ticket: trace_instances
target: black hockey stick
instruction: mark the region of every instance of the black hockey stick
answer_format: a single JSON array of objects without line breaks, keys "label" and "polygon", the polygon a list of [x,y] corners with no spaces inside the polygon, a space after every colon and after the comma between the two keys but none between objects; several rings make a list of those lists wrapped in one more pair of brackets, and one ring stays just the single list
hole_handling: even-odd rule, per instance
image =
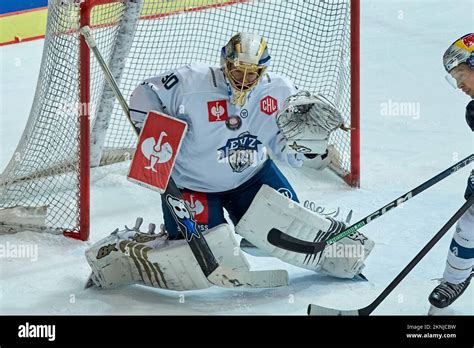
[{"label": "black hockey stick", "polygon": [[372,303],[365,307],[357,310],[339,310],[312,304],[308,305],[308,315],[345,315],[366,316],[371,314],[378,306],[408,274],[430,250],[446,233],[456,222],[474,203],[474,195],[472,195],[468,201],[464,203],[461,207],[446,223],[436,234],[423,248],[414,258],[381,293]]},{"label": "black hockey stick", "polygon": [[277,247],[290,251],[306,254],[315,254],[321,252],[325,247],[338,241],[355,232],[377,218],[429,188],[474,161],[474,154],[471,155],[458,162],[420,185],[412,190],[404,194],[386,205],[360,220],[344,230],[330,238],[324,241],[312,242],[301,240],[288,235],[275,228],[271,229],[267,236],[268,242]]},{"label": "black hockey stick", "polygon": [[[192,252],[204,274],[210,281],[216,285],[233,287],[239,284],[239,279],[234,279],[228,274],[228,270],[221,269],[214,255],[201,232],[197,229],[193,216],[186,205],[181,192],[172,178],[170,178],[168,185],[165,191],[162,195],[166,197],[169,195],[181,202],[183,207],[187,209],[191,220],[185,223],[186,228],[179,228],[184,237],[187,241],[190,247]],[[112,89],[124,112],[137,135],[140,133],[131,120],[129,107],[120,90],[108,66],[97,47],[94,39],[90,31],[89,27],[82,27],[81,32],[87,44],[94,54],[98,62],[102,69],[110,88]],[[173,213],[178,226],[184,225]],[[195,235],[189,239],[189,234]],[[212,275],[211,279],[208,278]]]}]

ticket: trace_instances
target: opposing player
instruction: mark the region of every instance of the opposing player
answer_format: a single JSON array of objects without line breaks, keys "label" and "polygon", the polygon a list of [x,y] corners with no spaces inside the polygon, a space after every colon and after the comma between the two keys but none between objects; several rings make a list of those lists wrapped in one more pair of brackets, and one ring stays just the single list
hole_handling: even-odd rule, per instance
[{"label": "opposing player", "polygon": [[[188,130],[183,139],[171,175],[181,191],[201,231],[221,264],[240,273],[243,280],[237,286],[267,287],[284,285],[287,281],[286,271],[249,271],[249,265],[237,244],[224,215],[224,208],[235,226],[235,231],[270,255],[292,264],[336,277],[351,278],[359,274],[374,243],[362,234],[356,233],[332,245],[336,247],[349,246],[351,251],[347,257],[341,257],[340,250],[310,255],[283,250],[268,243],[266,235],[273,227],[293,237],[313,242],[328,238],[345,227],[343,223],[313,213],[298,204],[297,194],[283,174],[269,157],[267,150],[271,151],[274,157],[298,168],[307,160],[317,161],[322,168],[328,161],[328,140],[330,133],[343,125],[341,113],[326,98],[307,92],[299,92],[289,80],[267,71],[270,57],[265,40],[258,35],[238,33],[222,48],[220,68],[204,64],[187,65],[146,80],[133,91],[130,101],[131,120],[139,130],[143,129],[148,112],[154,110],[186,122]],[[162,196],[162,207],[164,218],[163,238],[143,234],[135,228],[119,231],[96,244],[85,253],[93,270],[92,281],[103,288],[137,282],[152,286],[178,290],[202,288],[209,286],[187,246],[180,238],[181,234],[173,216],[183,215],[183,209],[179,200],[176,204]]]},{"label": "opposing player", "polygon": [[[448,306],[454,302],[466,289],[471,281],[474,262],[474,206],[471,206],[469,210],[461,217],[456,227],[454,235],[450,246],[442,283],[435,288],[429,296],[429,300],[432,305],[437,308],[443,308]],[[472,99],[474,99],[474,33],[470,33],[458,39],[448,48],[443,57],[444,66],[449,75],[447,77],[450,82],[456,87],[460,89]],[[466,108],[466,121],[473,132],[474,130],[474,100],[471,100]],[[470,174],[464,198],[468,199],[474,192],[474,169]]]}]

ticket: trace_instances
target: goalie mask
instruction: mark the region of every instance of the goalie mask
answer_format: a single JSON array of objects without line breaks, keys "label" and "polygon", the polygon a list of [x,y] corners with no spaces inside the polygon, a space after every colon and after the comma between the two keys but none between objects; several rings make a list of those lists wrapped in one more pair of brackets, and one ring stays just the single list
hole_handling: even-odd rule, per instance
[{"label": "goalie mask", "polygon": [[456,81],[451,74],[456,67],[463,63],[468,65],[472,69],[474,69],[474,33],[470,33],[465,35],[454,42],[446,51],[443,56],[443,63],[445,70],[449,73],[446,76],[446,78],[451,85],[455,88],[457,88],[457,84]]},{"label": "goalie mask", "polygon": [[258,83],[263,75],[268,65],[270,58],[265,39],[255,34],[243,33],[238,33],[230,39],[226,46],[223,47],[221,53],[221,66],[233,90],[232,103],[242,106],[244,105],[248,94]]}]

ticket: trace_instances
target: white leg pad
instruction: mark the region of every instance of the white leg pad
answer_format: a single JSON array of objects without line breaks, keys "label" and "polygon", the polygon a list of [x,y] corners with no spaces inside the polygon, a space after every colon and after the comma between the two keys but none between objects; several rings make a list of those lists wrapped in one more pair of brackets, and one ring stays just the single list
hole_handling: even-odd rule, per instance
[{"label": "white leg pad", "polygon": [[[285,250],[269,243],[267,239],[268,232],[274,227],[289,235],[304,241],[315,242],[328,239],[337,229],[341,230],[341,223],[308,210],[301,205],[290,200],[267,185],[263,185],[252,202],[249,208],[236,227],[236,232],[256,246],[271,255],[293,265],[343,278],[351,278],[360,272],[364,266],[364,261],[374,246],[373,242],[361,233],[357,232],[326,248],[323,252],[309,255]],[[356,254],[343,254],[348,248],[352,252],[356,249]]]}]

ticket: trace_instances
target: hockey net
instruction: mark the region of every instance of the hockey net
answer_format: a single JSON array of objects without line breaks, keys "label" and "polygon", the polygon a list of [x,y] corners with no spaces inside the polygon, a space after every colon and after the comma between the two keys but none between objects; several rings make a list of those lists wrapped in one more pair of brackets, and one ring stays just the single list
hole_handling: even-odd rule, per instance
[{"label": "hockey net", "polygon": [[[101,70],[79,33],[80,27],[88,24],[126,99],[141,81],[170,69],[194,62],[219,64],[220,49],[235,32],[244,31],[258,33],[267,39],[272,60],[270,70],[288,77],[301,89],[322,93],[342,111],[346,125],[352,128],[351,132],[335,131],[330,140],[342,158],[337,171],[350,185],[357,186],[359,182],[358,37],[359,0],[316,1],[284,0],[174,0],[48,0],[48,21],[41,67],[35,97],[27,125],[16,151],[0,178],[0,230],[9,232],[27,229],[36,229],[68,233],[80,239],[87,239],[89,234],[89,168],[131,159],[136,142],[136,137],[105,81]],[[32,219],[22,218],[32,214],[37,217]]]}]

